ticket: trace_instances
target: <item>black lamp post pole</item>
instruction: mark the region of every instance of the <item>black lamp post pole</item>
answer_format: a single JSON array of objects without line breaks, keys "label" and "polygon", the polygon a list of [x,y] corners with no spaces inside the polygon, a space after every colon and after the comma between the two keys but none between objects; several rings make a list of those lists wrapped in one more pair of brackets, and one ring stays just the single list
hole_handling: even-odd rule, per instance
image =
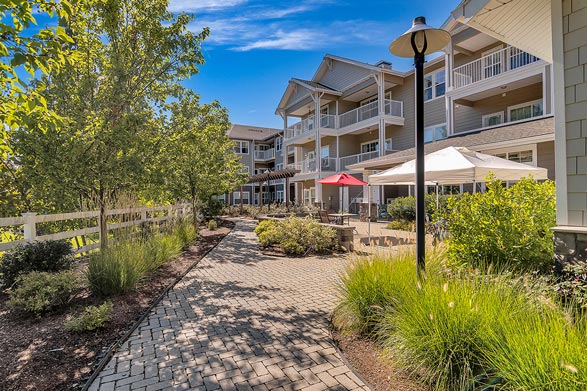
[{"label": "black lamp post pole", "polygon": [[423,70],[425,59],[425,54],[427,43],[424,37],[424,46],[419,51],[415,43],[415,37],[416,33],[412,33],[411,41],[414,53],[416,88],[416,172],[416,241],[417,273],[420,278],[424,277],[425,273],[425,205],[424,190],[425,170],[424,135],[424,77]]}]

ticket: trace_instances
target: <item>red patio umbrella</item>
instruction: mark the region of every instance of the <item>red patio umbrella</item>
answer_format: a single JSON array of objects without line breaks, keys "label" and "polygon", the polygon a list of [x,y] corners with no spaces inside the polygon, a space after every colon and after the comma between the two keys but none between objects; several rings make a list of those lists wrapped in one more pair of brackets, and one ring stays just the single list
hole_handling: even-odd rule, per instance
[{"label": "red patio umbrella", "polygon": [[341,174],[336,174],[323,179],[317,181],[318,183],[325,184],[341,185],[343,189],[342,196],[343,197],[342,202],[344,208],[344,185],[351,186],[363,186],[368,185],[368,183],[358,179],[346,173],[339,173]]}]

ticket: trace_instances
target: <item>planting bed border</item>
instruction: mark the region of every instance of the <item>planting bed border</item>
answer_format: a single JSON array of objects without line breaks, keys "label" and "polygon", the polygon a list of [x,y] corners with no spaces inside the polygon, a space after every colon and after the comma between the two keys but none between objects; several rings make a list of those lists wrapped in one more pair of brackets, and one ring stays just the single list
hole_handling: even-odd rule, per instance
[{"label": "planting bed border", "polygon": [[236,223],[225,236],[214,246],[210,248],[193,264],[186,269],[186,270],[164,289],[164,291],[160,294],[134,323],[127,332],[110,346],[100,361],[94,369],[90,377],[86,381],[80,391],[87,391],[99,374],[106,366],[112,357],[123,343],[127,340],[149,314],[153,308],[161,302],[161,301],[176,284],[180,281],[195,267],[199,264],[201,260],[205,257],[214,249],[224,241],[227,236],[231,233],[236,225]]}]

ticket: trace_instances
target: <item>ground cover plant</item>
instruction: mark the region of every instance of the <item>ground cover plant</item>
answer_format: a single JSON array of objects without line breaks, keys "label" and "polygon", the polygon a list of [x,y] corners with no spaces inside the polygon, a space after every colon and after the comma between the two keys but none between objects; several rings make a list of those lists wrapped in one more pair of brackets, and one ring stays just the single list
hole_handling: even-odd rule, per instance
[{"label": "ground cover plant", "polygon": [[305,255],[311,253],[317,254],[331,252],[336,248],[336,232],[333,228],[321,225],[317,221],[310,217],[303,217],[305,218],[291,216],[282,220],[267,220],[261,221],[255,229],[256,234],[262,247],[268,247],[275,246],[282,250],[285,254],[292,255]]},{"label": "ground cover plant", "polygon": [[537,294],[536,281],[527,275],[519,277],[509,274],[488,274],[484,272],[466,270],[457,272],[447,268],[443,254],[435,253],[428,256],[427,280],[418,281],[415,271],[415,259],[413,255],[375,256],[357,259],[344,274],[340,288],[341,301],[335,312],[333,324],[345,333],[359,333],[374,340],[415,376],[435,390],[484,390],[488,389],[513,390],[577,390],[587,388],[587,347],[585,318],[562,305],[553,296]]},{"label": "ground cover plant", "polygon": [[98,306],[89,306],[84,309],[83,313],[67,321],[64,325],[67,330],[75,332],[81,332],[92,331],[96,329],[104,327],[105,323],[112,314],[113,306],[111,301],[107,301]]}]

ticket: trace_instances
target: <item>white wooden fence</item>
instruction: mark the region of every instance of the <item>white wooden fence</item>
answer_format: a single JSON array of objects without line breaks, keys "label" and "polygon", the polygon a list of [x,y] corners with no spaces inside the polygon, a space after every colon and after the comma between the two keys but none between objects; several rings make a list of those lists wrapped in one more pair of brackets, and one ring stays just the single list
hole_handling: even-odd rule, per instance
[{"label": "white wooden fence", "polygon": [[[82,237],[100,232],[100,224],[99,211],[80,212],[44,215],[38,215],[34,213],[24,213],[20,217],[0,218],[0,227],[10,227],[14,230],[22,232],[23,239],[19,239],[0,243],[0,252],[12,249],[20,244],[35,241],[70,239],[76,237]],[[158,223],[175,218],[182,218],[191,213],[191,206],[187,204],[164,206],[131,208],[107,210],[106,214],[110,220],[120,220],[120,222],[112,223],[107,223],[107,230],[114,230],[137,225]],[[41,235],[37,235],[37,224],[62,221],[82,220],[94,218],[98,221],[96,225],[89,227]],[[75,253],[84,253],[99,248],[101,243],[97,242],[85,245],[75,249]],[[17,229],[21,225],[23,230]]]}]

